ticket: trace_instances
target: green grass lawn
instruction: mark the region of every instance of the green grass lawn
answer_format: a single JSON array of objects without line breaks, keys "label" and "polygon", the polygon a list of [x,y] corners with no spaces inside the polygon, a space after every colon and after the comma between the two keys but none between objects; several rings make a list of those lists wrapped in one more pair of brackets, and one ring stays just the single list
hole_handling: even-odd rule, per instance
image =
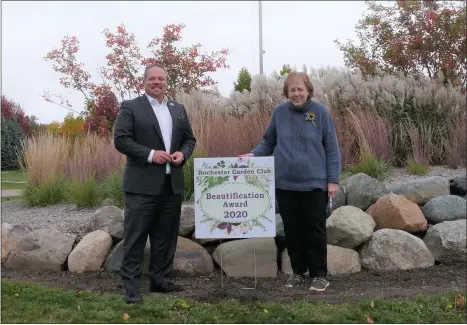
[{"label": "green grass lawn", "polygon": [[19,171],[2,171],[1,174],[1,180],[2,182],[7,181],[19,181],[26,182],[27,180],[27,175],[25,172]]},{"label": "green grass lawn", "polygon": [[[410,300],[388,300],[376,299],[372,301],[368,300],[355,304],[329,304],[322,302],[307,302],[303,301],[290,304],[267,303],[263,302],[241,303],[237,301],[229,300],[214,304],[203,303],[171,297],[159,294],[146,297],[143,305],[128,305],[123,302],[121,295],[71,291],[48,288],[38,285],[2,280],[2,305],[1,322],[6,323],[367,323],[372,321],[376,323],[466,323],[465,302],[461,308],[455,304],[455,297],[458,293],[424,295]],[[130,316],[124,320],[124,315]]]},{"label": "green grass lawn", "polygon": [[1,184],[1,188],[2,190],[17,189],[24,189],[27,185],[27,183],[14,183],[6,182],[2,181]]},{"label": "green grass lawn", "polygon": [[[27,175],[25,172],[17,171],[7,171],[3,172],[2,170],[1,175],[1,191],[5,190],[16,189],[24,190],[26,188],[27,184]],[[21,197],[10,197],[10,199],[16,199]],[[2,201],[5,201],[5,198],[2,197]],[[19,182],[23,182],[24,183],[19,183]]]}]

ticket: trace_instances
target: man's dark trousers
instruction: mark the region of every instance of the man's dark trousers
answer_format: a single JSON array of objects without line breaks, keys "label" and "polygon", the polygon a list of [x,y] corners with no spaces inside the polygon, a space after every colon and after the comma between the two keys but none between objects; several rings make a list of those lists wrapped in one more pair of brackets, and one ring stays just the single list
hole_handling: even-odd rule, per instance
[{"label": "man's dark trousers", "polygon": [[143,271],[143,260],[145,247],[149,236],[151,250],[148,274],[152,286],[167,287],[170,278],[177,241],[180,221],[181,203],[181,194],[174,194],[169,175],[166,175],[161,195],[148,195],[125,192],[125,217],[124,224],[125,234],[123,242],[123,250],[124,254],[121,269],[121,276],[126,290],[139,291],[141,279]]}]

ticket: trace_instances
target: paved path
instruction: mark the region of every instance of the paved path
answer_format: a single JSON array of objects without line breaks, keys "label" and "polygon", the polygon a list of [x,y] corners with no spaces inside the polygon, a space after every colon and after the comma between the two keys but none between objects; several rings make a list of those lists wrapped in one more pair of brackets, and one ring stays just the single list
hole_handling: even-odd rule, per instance
[{"label": "paved path", "polygon": [[22,195],[23,191],[24,190],[16,189],[11,189],[7,190],[2,190],[1,193],[1,197],[11,197],[18,196]]}]

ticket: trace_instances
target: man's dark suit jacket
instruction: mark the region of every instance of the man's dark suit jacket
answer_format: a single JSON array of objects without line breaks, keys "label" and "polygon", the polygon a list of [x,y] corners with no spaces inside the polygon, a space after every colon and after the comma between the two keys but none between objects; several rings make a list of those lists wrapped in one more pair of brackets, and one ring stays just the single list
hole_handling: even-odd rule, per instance
[{"label": "man's dark suit jacket", "polygon": [[[127,157],[123,182],[123,191],[140,194],[155,195],[160,195],[166,174],[166,164],[147,163],[151,150],[161,150],[166,151],[159,124],[153,109],[147,97],[143,95],[132,100],[123,101],[114,128],[114,144],[116,149]],[[185,190],[183,166],[193,153],[196,142],[184,105],[168,99],[167,105],[173,120],[171,147],[171,154],[177,151],[184,153],[184,161],[178,166],[170,165],[172,186],[175,195],[181,193]]]}]

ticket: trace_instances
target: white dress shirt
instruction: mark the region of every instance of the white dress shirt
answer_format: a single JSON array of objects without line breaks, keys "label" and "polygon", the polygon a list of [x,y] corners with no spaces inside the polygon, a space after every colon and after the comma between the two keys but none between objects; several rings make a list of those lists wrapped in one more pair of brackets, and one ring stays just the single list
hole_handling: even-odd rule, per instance
[{"label": "white dress shirt", "polygon": [[[172,121],[172,117],[167,106],[168,100],[166,96],[161,104],[157,99],[156,99],[146,94],[147,97],[153,109],[158,120],[162,135],[166,150],[170,154],[171,147],[172,129],[173,128]],[[148,162],[152,163],[153,154],[155,150],[151,150],[150,154],[148,158]],[[170,174],[170,163],[167,163],[166,174]]]}]

